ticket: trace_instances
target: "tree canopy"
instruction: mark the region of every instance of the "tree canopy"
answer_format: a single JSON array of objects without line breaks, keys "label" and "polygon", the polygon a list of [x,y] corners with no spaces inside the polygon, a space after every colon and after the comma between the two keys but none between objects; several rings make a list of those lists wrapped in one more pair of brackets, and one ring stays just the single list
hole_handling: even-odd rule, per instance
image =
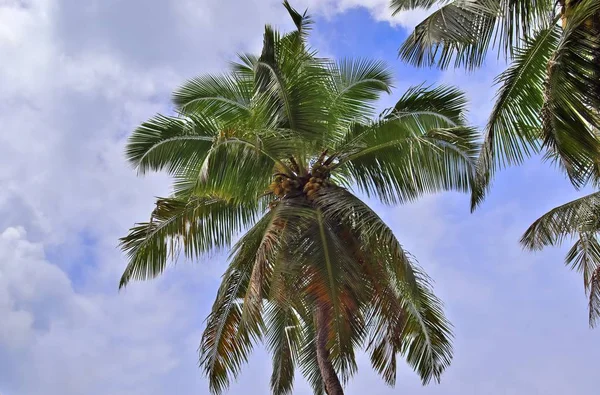
[{"label": "tree canopy", "polygon": [[465,124],[465,94],[449,86],[418,86],[407,90],[394,107],[376,116],[376,100],[392,89],[392,73],[383,62],[364,59],[323,59],[306,43],[312,19],[284,3],[297,29],[284,34],[266,25],[261,55],[242,54],[223,75],[203,75],[188,81],[173,93],[176,116],[158,115],[143,123],[129,138],[126,157],[140,172],[165,171],[173,176],[173,195],[158,199],[150,221],[136,224],[120,242],[129,260],[119,286],[124,287],[132,280],[143,280],[159,276],[180,254],[189,259],[202,259],[217,251],[230,250],[230,258],[200,344],[200,365],[208,377],[212,393],[223,392],[239,372],[254,346],[262,340],[273,356],[272,393],[283,394],[292,392],[295,369],[299,368],[317,393],[340,393],[342,385],[356,372],[355,350],[366,348],[374,368],[390,386],[395,384],[398,354],[427,382],[438,379],[452,359],[451,327],[431,286],[431,282],[380,217],[357,196],[356,192],[390,205],[412,201],[425,194],[444,190],[470,191],[475,178],[478,132]]}]

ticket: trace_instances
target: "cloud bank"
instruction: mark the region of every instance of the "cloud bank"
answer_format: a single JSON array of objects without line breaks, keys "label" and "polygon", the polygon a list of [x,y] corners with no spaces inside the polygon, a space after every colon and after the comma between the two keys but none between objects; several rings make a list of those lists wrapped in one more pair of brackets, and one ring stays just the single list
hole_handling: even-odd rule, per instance
[{"label": "cloud bank", "polygon": [[[203,324],[225,263],[220,255],[204,262],[177,266],[155,282],[133,284],[120,294],[115,287],[125,261],[116,247],[116,241],[134,222],[146,219],[155,196],[168,194],[168,179],[160,174],[139,179],[123,158],[124,139],[135,125],[157,112],[168,112],[170,91],[188,76],[221,70],[234,52],[260,49],[263,24],[290,25],[278,0],[144,1],[0,0],[0,121],[0,339],[0,391],[1,395],[72,394],[207,394],[207,385],[196,366],[196,350]],[[586,328],[585,301],[578,276],[560,266],[561,250],[534,256],[521,252],[515,241],[542,206],[548,208],[574,195],[563,181],[539,165],[505,173],[484,209],[469,217],[465,196],[448,194],[398,209],[376,206],[409,250],[415,254],[434,279],[456,327],[456,360],[440,385],[421,388],[417,377],[405,367],[400,373],[396,391],[429,394],[593,394],[599,336]],[[421,11],[389,17],[385,0],[306,0],[295,2],[298,7],[308,6],[322,21],[321,40],[335,56],[335,43],[326,43],[328,20],[343,25],[350,12],[365,11],[364,23],[347,29],[368,29],[380,20],[401,42],[402,27],[413,26],[423,15]],[[230,393],[267,394],[270,361],[260,347]],[[475,118],[487,110],[491,74],[484,71],[476,76],[443,76],[444,80],[468,82]],[[371,371],[364,357],[359,374],[348,388],[348,393],[393,393]],[[537,191],[526,190],[525,174],[536,178],[541,185]],[[308,394],[308,387],[299,379],[295,393]],[[521,192],[506,192],[510,183],[523,187]],[[404,75],[401,84],[422,82]],[[359,52],[369,57],[373,49],[365,46]]]}]

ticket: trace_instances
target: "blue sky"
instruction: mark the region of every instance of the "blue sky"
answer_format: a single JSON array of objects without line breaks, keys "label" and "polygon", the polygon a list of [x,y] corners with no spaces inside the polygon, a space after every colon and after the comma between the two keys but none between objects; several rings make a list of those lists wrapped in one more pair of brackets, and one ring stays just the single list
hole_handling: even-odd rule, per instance
[{"label": "blue sky", "polygon": [[[115,245],[131,224],[147,219],[155,196],[168,193],[168,177],[158,174],[139,179],[123,158],[125,137],[138,123],[158,112],[169,112],[169,92],[189,76],[222,70],[237,51],[258,51],[264,23],[291,27],[278,0],[190,0],[168,1],[69,0],[0,0],[0,115],[0,335],[0,395],[74,394],[208,394],[208,386],[197,366],[196,347],[225,262],[223,256],[177,265],[156,281],[131,284],[124,292],[117,292],[117,280],[126,262]],[[435,281],[436,293],[445,301],[447,313],[455,326],[455,360],[438,385],[421,386],[417,376],[402,364],[395,389],[388,388],[371,370],[367,358],[360,356],[358,373],[347,388],[347,394],[541,394],[597,394],[597,360],[600,347],[600,334],[587,327],[587,309],[581,276],[562,265],[566,248],[556,248],[533,254],[521,250],[517,240],[531,222],[552,207],[579,196],[557,170],[533,157],[523,166],[499,172],[491,194],[480,209],[470,215],[467,196],[453,193],[428,196],[413,204],[393,208],[370,202],[390,225],[403,245],[414,255]],[[415,69],[396,60],[396,51],[409,29],[423,16],[422,12],[403,14],[392,20],[386,8],[387,0],[296,0],[298,8],[309,6],[318,23],[311,42],[326,56],[384,58],[395,70],[397,90],[380,105],[391,105],[406,87],[424,82],[459,84],[471,99],[471,122],[482,125],[494,99],[493,76],[503,67],[493,58],[476,73]],[[270,361],[259,345],[229,394],[268,394]],[[310,394],[307,384],[298,378],[294,394]]]}]

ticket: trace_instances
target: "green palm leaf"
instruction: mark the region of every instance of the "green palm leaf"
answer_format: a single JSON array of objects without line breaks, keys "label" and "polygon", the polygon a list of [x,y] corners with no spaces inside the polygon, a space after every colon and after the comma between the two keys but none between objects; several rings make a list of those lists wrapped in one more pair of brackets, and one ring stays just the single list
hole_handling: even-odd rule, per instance
[{"label": "green palm leaf", "polygon": [[566,264],[583,274],[584,287],[589,297],[589,316],[590,326],[594,327],[600,315],[599,283],[598,278],[600,267],[600,243],[596,237],[600,229],[600,192],[596,192],[558,207],[545,214],[533,223],[522,237],[521,242],[528,249],[537,250],[549,245],[559,245],[568,237],[577,239],[566,257]]},{"label": "green palm leaf", "polygon": [[356,124],[348,131],[346,141],[337,150],[346,153],[340,157],[340,163],[364,158],[365,162],[376,160],[383,166],[383,156],[387,153],[407,149],[406,156],[401,155],[397,158],[414,157],[414,153],[409,151],[421,149],[436,151],[440,154],[446,144],[445,139],[450,145],[456,144],[457,152],[465,150],[458,155],[464,159],[473,155],[477,148],[475,133],[472,129],[464,127],[464,118],[466,110],[466,100],[463,93],[453,88],[442,86],[436,88],[417,86],[408,89],[406,93],[401,97],[394,108],[384,111],[382,120],[369,124]]},{"label": "green palm leaf", "polygon": [[151,170],[157,171],[164,169],[172,173],[191,164],[202,160],[212,145],[214,139],[219,133],[218,126],[211,122],[197,117],[179,118],[158,115],[138,127],[129,138],[126,153],[128,160],[142,173]]},{"label": "green palm leaf", "polygon": [[247,115],[250,111],[253,89],[252,80],[239,74],[231,76],[227,75],[219,76],[203,76],[194,78],[188,81],[173,93],[173,101],[179,111],[185,114],[199,114],[197,113],[210,114],[219,119],[237,119]]},{"label": "green palm leaf", "polygon": [[427,115],[414,115],[410,117],[393,119],[362,128],[358,130],[360,144],[365,148],[359,148],[340,159],[340,166],[345,165],[350,175],[357,184],[368,196],[375,195],[385,203],[399,203],[416,199],[424,194],[444,190],[452,190],[469,191],[475,175],[475,162],[478,152],[478,134],[476,130],[466,127],[460,127],[444,129],[428,129],[438,124],[439,117]]},{"label": "green palm leaf", "polygon": [[572,269],[583,274],[584,284],[587,292],[588,291],[595,272],[597,270],[600,263],[600,245],[594,233],[589,232],[583,233],[583,231],[567,254],[566,259],[566,264],[570,265]]},{"label": "green palm leaf", "polygon": [[200,363],[209,379],[211,393],[221,393],[230,385],[230,377],[236,377],[242,365],[246,361],[254,343],[260,338],[263,321],[260,314],[252,317],[252,325],[243,324],[244,297],[251,285],[252,274],[256,264],[256,260],[266,235],[275,226],[276,213],[270,211],[260,221],[241,238],[233,249],[231,263],[225,274],[203,334],[200,349]]},{"label": "green palm leaf", "polygon": [[600,48],[600,37],[589,33],[586,24],[590,16],[600,13],[600,3],[593,0],[584,0],[574,8],[569,16],[559,43],[549,65],[548,76],[544,89],[545,102],[542,111],[543,134],[544,144],[549,150],[548,157],[553,158],[565,169],[571,180],[576,186],[581,187],[591,178],[598,178],[598,156],[600,152],[600,146],[597,135],[600,124],[597,113],[600,106],[600,100],[589,92],[599,92],[600,86],[596,73],[598,65],[594,60],[594,55]]},{"label": "green palm leaf", "polygon": [[331,85],[331,94],[329,134],[327,137],[333,141],[343,138],[343,131],[353,122],[361,122],[372,115],[374,108],[373,106],[382,93],[389,93],[392,86],[392,77],[389,69],[383,62],[363,59],[345,59],[334,63],[330,63]]},{"label": "green palm leaf", "polygon": [[301,372],[312,388],[314,395],[323,395],[325,392],[325,388],[322,375],[318,364],[316,348],[316,333],[314,320],[305,320],[305,324],[302,331],[302,346],[299,360]]},{"label": "green palm leaf", "polygon": [[176,175],[175,189],[177,193],[214,194],[242,201],[255,200],[265,192],[274,173],[279,170],[288,173],[293,172],[277,157],[287,155],[293,145],[293,140],[281,137],[286,134],[275,132],[268,136],[252,139],[232,137],[224,139],[213,144],[203,161],[198,162],[183,169]]},{"label": "green palm leaf", "polygon": [[[320,61],[307,52],[300,40],[293,40],[294,36],[281,36],[267,25],[265,33],[263,53],[255,65],[256,84],[260,91],[270,92],[273,96],[282,112],[281,127],[290,129],[302,135],[306,138],[317,138],[321,136],[327,114],[319,100],[327,100],[329,95],[325,88],[323,81],[327,78],[327,74]],[[291,45],[284,45],[287,38]]]},{"label": "green palm leaf", "polygon": [[176,260],[181,250],[188,259],[199,258],[212,251],[228,247],[232,241],[235,234],[254,221],[263,209],[261,204],[256,201],[250,204],[240,204],[214,197],[194,197],[187,199],[169,198],[157,200],[157,206],[153,213],[149,222],[138,224],[131,229],[128,235],[120,239],[121,248],[127,253],[129,261],[120,282],[119,288],[126,286],[131,279],[143,280],[156,277],[163,272],[169,259]]},{"label": "green palm leaf", "polygon": [[589,318],[590,326],[594,327],[600,317],[600,268],[596,268],[591,277],[589,288]]},{"label": "green palm leaf", "polygon": [[456,127],[465,124],[465,119],[467,104],[467,100],[463,92],[453,87],[441,85],[437,87],[418,85],[407,89],[407,90],[392,109],[386,110],[386,117],[390,118],[409,115],[432,115],[439,118],[440,122],[436,128],[451,127]]},{"label": "green palm leaf", "polygon": [[292,394],[295,369],[298,362],[298,356],[301,345],[301,322],[298,316],[292,308],[283,308],[276,305],[270,305],[267,311],[266,340],[267,346],[272,353],[273,363],[273,372],[271,378],[271,385],[272,393],[276,395]]},{"label": "green palm leaf", "polygon": [[472,204],[473,209],[482,201],[494,171],[502,167],[521,163],[525,157],[538,152],[540,147],[541,127],[540,114],[544,101],[542,89],[547,74],[546,65],[556,47],[560,37],[560,29],[556,26],[551,26],[536,33],[534,37],[526,39],[526,43],[523,48],[516,51],[514,63],[496,78],[496,83],[501,85],[496,97],[496,101],[485,130],[484,142],[478,162],[478,181],[473,191]]},{"label": "green palm leaf", "polygon": [[475,8],[472,2],[457,0],[442,6],[430,16],[420,23],[402,45],[399,51],[399,56],[404,60],[417,66],[437,64],[441,68],[446,68],[453,62],[456,67],[464,67],[471,69],[481,66],[492,41],[497,15],[496,9],[486,9],[484,4]]},{"label": "green palm leaf", "polygon": [[296,26],[297,30],[301,35],[305,39],[310,31],[313,21],[306,9],[302,14],[296,10],[289,4],[288,0],[284,0],[283,4],[290,16]]},{"label": "green palm leaf", "polygon": [[441,0],[437,1],[423,0],[392,0],[391,5],[393,13],[418,7],[430,8],[436,4],[440,8],[416,26],[414,31],[403,44],[400,50],[400,56],[405,60],[416,65],[436,65],[441,68],[446,68],[454,62],[454,67],[476,68],[482,65],[491,47],[498,46],[498,54],[511,58],[515,49],[521,48],[522,40],[545,23],[554,8],[550,1],[524,0],[507,1],[501,0],[459,0],[451,1]]},{"label": "green palm leaf", "polygon": [[597,221],[596,217],[600,210],[600,192],[596,192],[581,198],[562,205],[550,211],[541,217],[532,224],[522,237],[521,242],[525,247],[534,250],[539,250],[546,246],[560,244],[567,237],[575,236],[580,232],[594,231]]}]

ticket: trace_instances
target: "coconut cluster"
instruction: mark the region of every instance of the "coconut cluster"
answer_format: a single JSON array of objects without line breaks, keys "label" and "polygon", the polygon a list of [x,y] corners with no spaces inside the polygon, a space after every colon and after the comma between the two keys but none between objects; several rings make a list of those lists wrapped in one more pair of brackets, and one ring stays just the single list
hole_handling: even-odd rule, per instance
[{"label": "coconut cluster", "polygon": [[297,196],[303,193],[311,201],[315,198],[317,191],[325,186],[330,185],[329,176],[329,169],[320,163],[316,163],[312,168],[310,173],[305,176],[298,177],[296,176],[290,176],[280,173],[275,176],[274,179],[269,188],[277,198],[282,198],[285,196]]},{"label": "coconut cluster", "polygon": [[303,191],[306,195],[309,200],[313,200],[318,190],[325,186],[329,186],[329,172],[327,167],[320,164],[316,164],[312,169],[307,182],[303,185]]},{"label": "coconut cluster", "polygon": [[220,130],[219,134],[214,138],[216,141],[230,138],[234,136],[235,134],[235,130],[230,128],[231,129],[228,129]]},{"label": "coconut cluster", "polygon": [[277,174],[274,179],[270,186],[270,190],[278,197],[282,197],[286,195],[289,195],[294,192],[300,190],[301,183],[299,179],[280,174]]}]

